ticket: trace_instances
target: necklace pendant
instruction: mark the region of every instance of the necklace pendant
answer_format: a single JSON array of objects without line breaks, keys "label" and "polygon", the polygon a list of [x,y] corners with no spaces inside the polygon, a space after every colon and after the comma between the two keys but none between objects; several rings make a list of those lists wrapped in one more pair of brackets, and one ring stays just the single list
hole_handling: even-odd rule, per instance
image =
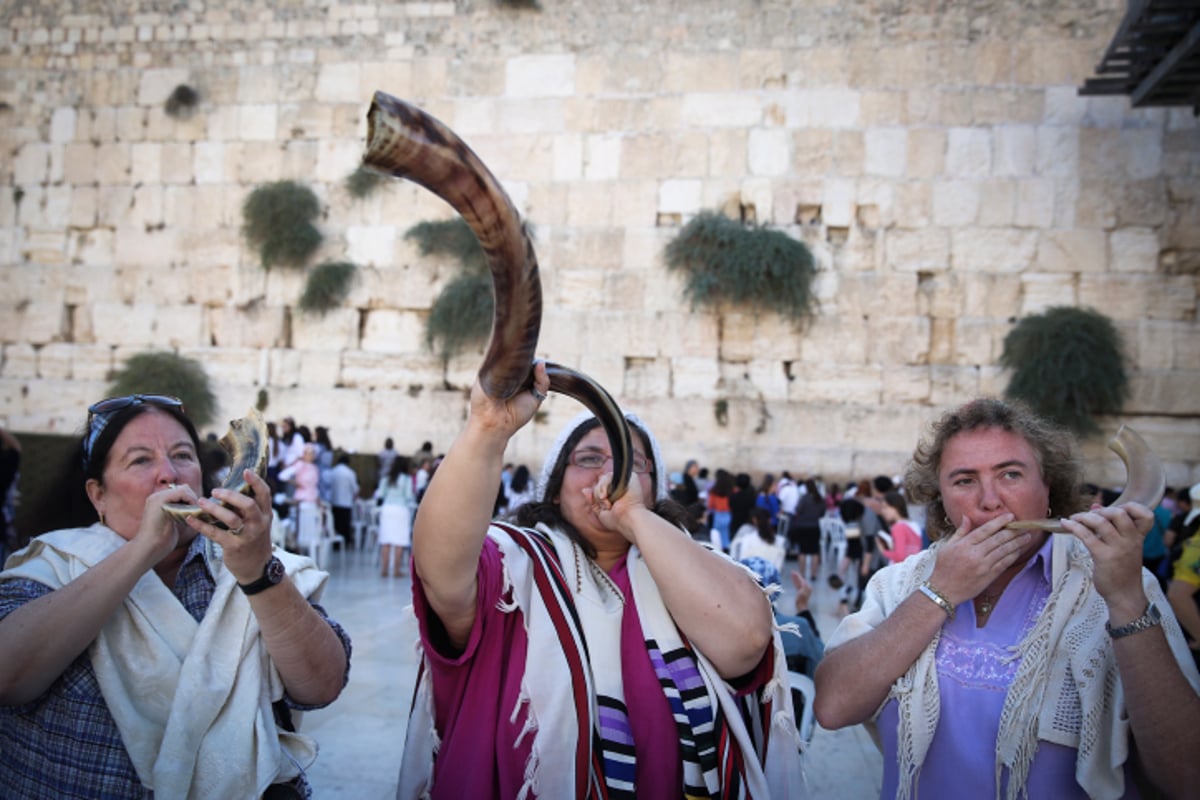
[{"label": "necklace pendant", "polygon": [[985,616],[991,613],[992,607],[991,603],[985,602],[980,605],[980,615]]}]

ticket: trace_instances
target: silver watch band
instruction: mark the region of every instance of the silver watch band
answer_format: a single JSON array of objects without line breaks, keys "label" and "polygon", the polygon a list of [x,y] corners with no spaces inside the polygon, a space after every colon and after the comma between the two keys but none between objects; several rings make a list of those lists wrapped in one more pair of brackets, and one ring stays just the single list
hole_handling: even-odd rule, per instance
[{"label": "silver watch band", "polygon": [[1114,628],[1106,622],[1106,628],[1111,640],[1119,639],[1150,628],[1160,624],[1162,619],[1161,614],[1154,603],[1150,602],[1144,614],[1140,617],[1124,625]]}]

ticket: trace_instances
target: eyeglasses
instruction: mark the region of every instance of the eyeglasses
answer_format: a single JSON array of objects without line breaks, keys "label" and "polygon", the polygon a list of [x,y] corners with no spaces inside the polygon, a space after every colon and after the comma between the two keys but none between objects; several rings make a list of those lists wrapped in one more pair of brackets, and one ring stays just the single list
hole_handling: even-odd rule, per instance
[{"label": "eyeglasses", "polygon": [[[612,460],[612,456],[596,450],[577,450],[570,455],[568,462],[573,466],[588,470],[601,470],[605,464]],[[648,472],[650,467],[646,458],[635,452],[632,457],[633,472],[637,474],[644,474]]]},{"label": "eyeglasses", "polygon": [[135,394],[126,396],[107,398],[91,405],[88,409],[87,433],[84,442],[84,469],[88,468],[94,445],[114,414],[130,407],[143,404],[149,404],[169,408],[176,408],[183,412],[184,408],[182,401],[174,396],[151,394]]}]

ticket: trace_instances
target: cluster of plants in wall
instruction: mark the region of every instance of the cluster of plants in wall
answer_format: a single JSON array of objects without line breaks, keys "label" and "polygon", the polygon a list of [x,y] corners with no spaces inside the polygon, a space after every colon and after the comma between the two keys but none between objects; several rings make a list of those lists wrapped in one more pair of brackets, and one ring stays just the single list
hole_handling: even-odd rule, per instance
[{"label": "cluster of plants in wall", "polygon": [[1110,319],[1094,310],[1060,306],[1021,319],[1005,338],[999,364],[1013,371],[1005,395],[1023,401],[1040,414],[1082,435],[1099,432],[1096,416],[1120,412],[1129,392],[1122,337]]},{"label": "cluster of plants in wall", "polygon": [[208,376],[201,362],[167,351],[151,351],[131,356],[113,376],[108,389],[109,396],[121,396],[135,394],[159,394],[175,396],[182,400],[188,416],[199,429],[214,422],[216,410],[216,398],[211,388]]},{"label": "cluster of plants in wall", "polygon": [[812,315],[812,281],[816,271],[813,256],[806,245],[781,231],[733,220],[716,212],[704,211],[684,226],[666,248],[665,259],[669,269],[683,271],[686,277],[685,294],[693,308],[704,306],[718,310],[725,307],[736,307],[758,312],[765,310],[777,313],[799,325]]},{"label": "cluster of plants in wall", "polygon": [[450,256],[462,266],[459,274],[448,282],[432,305],[426,328],[426,345],[445,361],[470,346],[484,343],[489,335],[494,311],[494,302],[490,275],[483,250],[464,220],[457,218],[452,220],[419,222],[406,232],[405,238],[415,241],[422,255]]},{"label": "cluster of plants in wall", "polygon": [[344,181],[345,188],[350,196],[356,199],[364,199],[372,194],[386,181],[386,177],[378,172],[360,165],[356,170],[349,174]]},{"label": "cluster of plants in wall", "polygon": [[[248,195],[243,205],[243,232],[248,242],[258,251],[263,268],[268,270],[275,266],[303,269],[320,246],[323,238],[315,223],[321,212],[320,202],[311,189],[294,181],[284,180],[259,186]],[[349,293],[357,273],[357,267],[351,262],[325,262],[309,271],[305,288],[297,304],[304,311],[322,314],[340,305]]]}]

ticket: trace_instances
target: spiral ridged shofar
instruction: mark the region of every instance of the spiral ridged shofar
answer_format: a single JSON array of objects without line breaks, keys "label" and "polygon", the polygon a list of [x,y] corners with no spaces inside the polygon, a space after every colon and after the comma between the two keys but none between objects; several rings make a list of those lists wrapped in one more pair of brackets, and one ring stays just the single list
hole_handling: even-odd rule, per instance
[{"label": "spiral ridged shofar", "polygon": [[[534,359],[542,315],[542,299],[538,265],[530,237],[506,192],[476,154],[449,128],[420,109],[382,92],[376,92],[367,116],[368,132],[363,164],[378,171],[415,182],[449,203],[464,219],[482,246],[492,277],[495,298],[492,331],[479,376],[481,387],[489,397],[504,401],[532,387]],[[613,481],[608,495],[615,500],[625,493],[632,473],[632,437],[623,413],[608,392],[591,378],[561,365],[546,362],[551,390],[575,398],[596,415],[608,436],[613,458]]]}]

